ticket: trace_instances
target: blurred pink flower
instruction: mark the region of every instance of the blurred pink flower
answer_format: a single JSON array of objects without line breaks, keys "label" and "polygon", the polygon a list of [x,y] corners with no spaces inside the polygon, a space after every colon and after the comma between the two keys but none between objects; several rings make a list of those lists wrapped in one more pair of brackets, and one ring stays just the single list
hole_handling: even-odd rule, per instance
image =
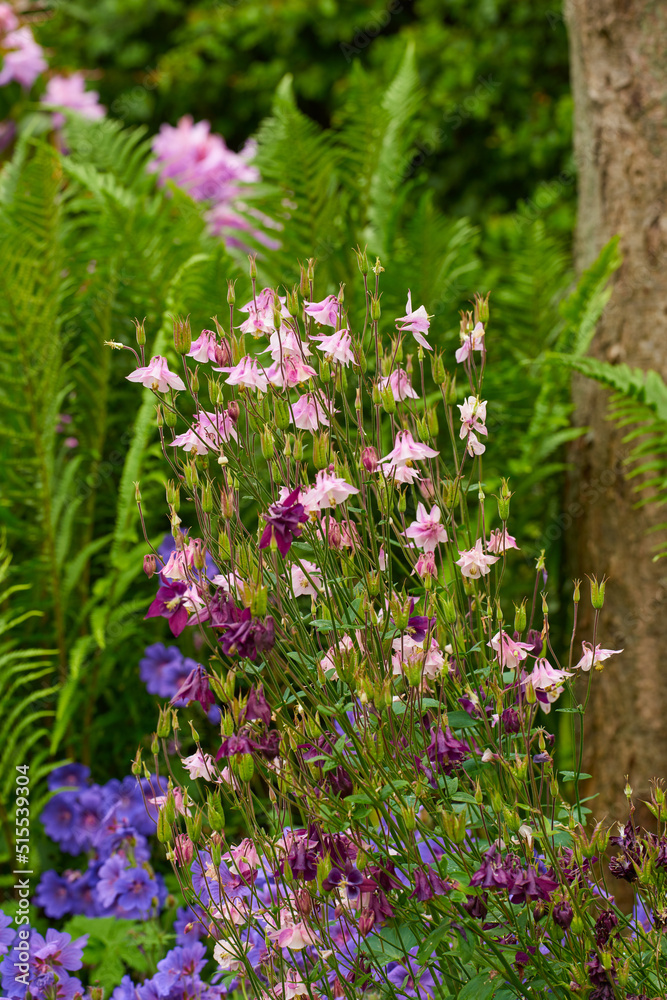
[{"label": "blurred pink flower", "polygon": [[[44,94],[41,100],[42,104],[66,108],[74,111],[91,120],[103,118],[107,109],[99,103],[99,95],[97,91],[85,91],[85,79],[82,73],[75,73],[69,76],[56,75],[49,80]],[[54,113],[53,118],[54,127],[61,127],[65,122],[65,116],[60,113]]]},{"label": "blurred pink flower", "polygon": [[29,89],[40,74],[46,70],[48,65],[40,45],[35,41],[31,29],[27,26],[23,26],[10,31],[1,42],[4,52],[2,69],[0,71],[0,86],[4,86],[13,80],[17,82],[25,89]]},{"label": "blurred pink flower", "polygon": [[292,586],[295,596],[299,596],[306,595],[316,597],[322,586],[322,581],[318,567],[313,563],[307,560],[301,560],[301,564],[293,564],[291,568],[291,578]]}]

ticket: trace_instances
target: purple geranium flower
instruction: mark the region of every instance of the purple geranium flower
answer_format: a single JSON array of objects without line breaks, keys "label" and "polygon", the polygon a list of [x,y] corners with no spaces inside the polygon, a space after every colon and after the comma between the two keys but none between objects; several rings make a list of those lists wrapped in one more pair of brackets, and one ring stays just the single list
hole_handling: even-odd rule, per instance
[{"label": "purple geranium flower", "polygon": [[83,953],[88,941],[87,934],[73,941],[70,934],[48,928],[45,939],[35,931],[31,937],[31,958],[34,962],[38,973],[54,971],[60,975],[60,970],[75,971],[81,969],[83,964]]},{"label": "purple geranium flower", "polygon": [[73,899],[70,885],[66,878],[62,877],[54,870],[50,870],[43,873],[38,886],[34,901],[38,906],[42,907],[48,917],[58,919],[71,912],[73,908]]},{"label": "purple geranium flower", "polygon": [[264,548],[269,546],[273,537],[280,552],[283,557],[287,554],[295,537],[299,536],[302,530],[300,525],[308,520],[304,505],[297,500],[301,489],[297,488],[285,498],[284,502],[272,504],[267,513],[262,515],[266,525],[260,540],[259,547]]},{"label": "purple geranium flower", "polygon": [[65,786],[71,787],[73,789],[81,789],[85,787],[90,775],[90,768],[84,765],[73,763],[69,763],[53,770],[49,775],[47,779],[47,784],[50,791],[54,791]]},{"label": "purple geranium flower", "polygon": [[157,886],[145,868],[131,868],[124,871],[119,878],[115,887],[118,893],[117,904],[124,915],[143,915],[150,910],[154,899],[157,895]]},{"label": "purple geranium flower", "polygon": [[158,964],[158,972],[153,978],[153,983],[161,996],[167,996],[176,988],[188,985],[188,981],[197,976],[206,963],[206,947],[201,943],[197,941],[186,947],[178,946],[171,950]]},{"label": "purple geranium flower", "polygon": [[0,910],[0,956],[5,955],[11,947],[15,937],[16,933],[11,927],[12,918]]},{"label": "purple geranium flower", "polygon": [[139,664],[141,680],[145,683],[148,692],[162,698],[170,698],[174,693],[178,685],[174,686],[172,678],[174,670],[178,671],[185,659],[177,647],[173,646],[166,647],[163,643],[155,643],[146,647],[144,655]]},{"label": "purple geranium flower", "polygon": [[81,849],[76,834],[80,817],[80,811],[78,803],[78,795],[74,792],[63,792],[52,797],[43,810],[40,819],[44,826],[47,834],[51,839],[58,843],[62,851],[75,855],[80,853]]}]

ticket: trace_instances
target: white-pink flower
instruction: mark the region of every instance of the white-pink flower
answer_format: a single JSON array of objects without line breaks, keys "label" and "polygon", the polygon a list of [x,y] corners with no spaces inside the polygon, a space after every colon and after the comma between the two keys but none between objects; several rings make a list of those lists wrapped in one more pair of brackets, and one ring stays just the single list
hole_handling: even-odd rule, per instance
[{"label": "white-pink flower", "polygon": [[563,682],[574,674],[565,670],[560,670],[551,666],[545,658],[537,659],[534,669],[525,679],[526,686],[530,685],[536,693],[541,709],[548,713],[552,703],[556,701],[564,689]]},{"label": "white-pink flower", "polygon": [[431,638],[430,643],[425,647],[425,642],[417,643],[407,635],[396,637],[392,644],[392,671],[394,676],[399,676],[405,672],[405,668],[419,665],[422,669],[423,676],[429,679],[435,678],[445,666],[446,660],[435,638]]},{"label": "white-pink flower", "polygon": [[[242,333],[249,333],[256,336],[262,334],[273,334],[275,330],[274,317],[274,304],[277,298],[272,288],[265,288],[257,294],[256,300],[251,300],[238,310],[249,314],[248,319],[243,322],[239,328]],[[289,318],[289,312],[286,307],[286,297],[279,297],[280,313],[282,318]]]},{"label": "white-pink flower", "polygon": [[409,376],[405,370],[397,368],[388,376],[379,379],[378,384],[381,391],[390,386],[395,401],[399,402],[409,398],[419,398],[418,394],[412,387]]},{"label": "white-pink flower", "polygon": [[[430,324],[430,320],[424,305],[413,311],[411,299],[411,291],[408,291],[406,307],[406,315],[396,319],[396,323],[400,332],[408,331],[412,333],[415,339],[421,346],[427,350],[433,350],[424,336],[428,331]],[[398,324],[404,324],[399,327]]]},{"label": "white-pink flower", "polygon": [[474,350],[481,351],[484,345],[484,339],[485,331],[482,323],[478,322],[471,333],[464,337],[462,344],[455,353],[456,361],[460,363],[466,360]]},{"label": "white-pink flower", "polygon": [[468,433],[473,432],[487,436],[488,431],[485,425],[487,402],[471,395],[465,400],[463,404],[458,404],[461,422],[460,435],[461,439],[465,438]]},{"label": "white-pink flower", "polygon": [[322,579],[318,567],[313,563],[307,560],[301,560],[301,564],[293,564],[291,568],[291,576],[292,586],[295,596],[299,596],[306,595],[316,597],[322,586]]},{"label": "white-pink flower", "polygon": [[126,377],[127,380],[141,384],[146,387],[165,394],[170,387],[177,390],[185,390],[186,386],[178,375],[170,371],[166,359],[160,355],[152,357],[147,367],[137,369]]},{"label": "white-pink flower", "polygon": [[486,575],[490,572],[490,566],[498,561],[498,557],[485,554],[482,545],[482,539],[477,539],[476,543],[471,549],[459,552],[460,558],[455,562],[460,567],[462,575],[468,578],[473,579]]},{"label": "white-pink flower", "polygon": [[49,67],[41,47],[35,40],[30,27],[24,25],[8,33],[2,41],[3,61],[0,71],[0,86],[4,86],[13,80],[17,82],[26,90],[30,88],[41,73]]},{"label": "white-pink flower", "polygon": [[394,483],[411,485],[422,477],[419,472],[414,466],[406,464],[405,465],[391,466],[385,470],[381,470],[389,480],[393,480]]},{"label": "white-pink flower", "polygon": [[487,447],[481,442],[479,440],[474,432],[470,431],[468,434],[466,442],[466,450],[470,457],[474,457],[483,454]]},{"label": "white-pink flower", "polygon": [[315,484],[307,493],[309,504],[316,502],[319,510],[330,508],[347,500],[349,496],[360,493],[358,489],[328,470],[320,470],[317,474]]},{"label": "white-pink flower", "polygon": [[431,513],[427,514],[425,506],[420,502],[417,507],[416,520],[409,525],[405,532],[405,536],[412,539],[416,547],[426,552],[434,552],[437,545],[448,540],[446,529],[440,524],[441,512],[439,506],[432,506]]},{"label": "white-pink flower", "polygon": [[506,527],[501,529],[495,529],[490,532],[489,539],[487,543],[487,550],[495,554],[500,554],[509,549],[519,549],[515,538],[507,533]]},{"label": "white-pink flower", "polygon": [[[95,120],[103,118],[106,111],[105,107],[99,104],[99,93],[95,91],[86,91],[85,86],[85,79],[82,73],[74,73],[69,76],[55,75],[48,81],[45,93],[41,100],[43,104],[66,108],[75,111],[88,119]],[[54,126],[61,127],[65,122],[65,117],[59,113],[53,115]]]},{"label": "white-pink flower", "polygon": [[395,445],[391,452],[380,460],[379,464],[397,468],[405,466],[407,462],[436,457],[440,452],[415,440],[409,430],[398,431],[395,441]]},{"label": "white-pink flower", "polygon": [[333,327],[335,329],[337,325],[340,305],[337,295],[329,295],[325,299],[318,302],[306,302],[304,305],[304,312],[311,317],[319,324]]},{"label": "white-pink flower", "polygon": [[504,667],[508,669],[515,669],[528,655],[527,651],[532,648],[530,644],[514,641],[504,630],[498,632],[487,645],[491,646],[496,653],[495,659]]},{"label": "white-pink flower", "polygon": [[575,665],[575,669],[580,669],[584,671],[589,671],[593,666],[596,669],[602,669],[601,664],[613,655],[621,654],[624,649],[604,649],[598,644],[593,652],[593,647],[591,643],[583,640],[582,645],[583,655],[579,662]]},{"label": "white-pink flower", "polygon": [[181,763],[188,772],[191,779],[202,778],[213,781],[218,781],[215,764],[211,755],[204,754],[199,748],[195,753],[185,758],[181,758]]},{"label": "white-pink flower", "polygon": [[311,997],[317,1000],[319,994],[313,990],[309,992],[309,988],[303,981],[298,971],[294,970],[287,973],[285,979],[270,988],[266,996],[278,1000],[295,1000],[295,998],[306,998]]},{"label": "white-pink flower", "polygon": [[279,920],[280,926],[275,929],[267,931],[267,937],[272,941],[276,942],[280,948],[289,948],[293,950],[300,950],[309,945],[318,943],[319,939],[303,920],[295,921],[289,909],[285,908],[280,910]]},{"label": "white-pink flower", "polygon": [[336,361],[341,363],[345,366],[354,361],[354,354],[351,348],[351,336],[346,328],[327,336],[322,336],[318,337],[319,341],[317,345],[317,349],[325,352],[326,359]]},{"label": "white-pink flower", "polygon": [[308,393],[297,400],[291,407],[291,418],[297,428],[315,433],[320,426],[329,426],[329,415],[318,396],[312,393]]},{"label": "white-pink flower", "polygon": [[216,362],[216,348],[217,342],[215,333],[211,330],[203,329],[199,337],[192,342],[188,357],[192,357],[196,361],[200,363],[206,363],[210,361]]},{"label": "white-pink flower", "polygon": [[300,357],[288,356],[281,361],[277,359],[265,372],[268,381],[279,388],[290,388],[308,381],[317,375],[315,369],[302,361]]},{"label": "white-pink flower", "polygon": [[327,671],[332,670],[333,672],[331,679],[338,679],[336,662],[343,655],[352,653],[354,649],[354,643],[350,635],[344,634],[336,646],[332,646],[326,654],[320,659],[319,664],[323,671]]},{"label": "white-pink flower", "polygon": [[267,391],[268,381],[265,372],[259,370],[257,360],[249,356],[245,356],[236,366],[230,367],[215,368],[214,370],[229,373],[228,378],[225,380],[227,384],[243,386],[247,388],[254,388],[264,393]]},{"label": "white-pink flower", "polygon": [[291,328],[281,327],[280,331],[274,331],[271,335],[269,341],[269,346],[262,353],[270,353],[273,361],[279,361],[289,357],[304,359],[312,355],[312,352],[306,343],[300,339],[296,333]]},{"label": "white-pink flower", "polygon": [[225,410],[218,413],[202,411],[194,425],[182,434],[176,436],[171,443],[171,447],[183,447],[188,453],[194,450],[196,454],[207,454],[210,449],[219,450],[220,444],[231,439],[238,440],[237,432],[233,421],[228,412]]}]

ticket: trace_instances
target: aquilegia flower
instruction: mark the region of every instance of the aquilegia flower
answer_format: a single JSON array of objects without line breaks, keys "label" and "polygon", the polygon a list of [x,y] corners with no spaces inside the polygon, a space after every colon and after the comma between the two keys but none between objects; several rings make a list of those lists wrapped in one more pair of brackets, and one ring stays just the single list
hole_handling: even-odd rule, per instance
[{"label": "aquilegia flower", "polygon": [[259,548],[265,548],[269,546],[273,537],[283,558],[287,554],[295,537],[299,536],[302,530],[301,525],[308,520],[304,505],[299,502],[299,487],[285,498],[283,502],[272,504],[267,513],[262,515],[266,525],[259,544]]},{"label": "aquilegia flower", "polygon": [[151,359],[148,366],[139,368],[125,377],[128,381],[140,383],[146,387],[165,394],[170,387],[177,390],[185,390],[186,386],[178,375],[170,371],[166,359],[158,355]]},{"label": "aquilegia flower", "polygon": [[499,557],[485,554],[482,547],[482,539],[477,539],[474,546],[470,549],[459,553],[460,557],[455,563],[461,568],[462,575],[468,578],[474,579],[486,575],[490,572],[490,566],[497,562]]},{"label": "aquilegia flower", "polygon": [[575,665],[575,669],[580,669],[584,671],[589,671],[593,666],[597,670],[601,670],[603,662],[612,656],[622,653],[624,649],[604,649],[598,644],[593,652],[593,647],[591,643],[583,640],[582,645],[583,655],[579,662]]},{"label": "aquilegia flower", "polygon": [[[99,94],[95,91],[86,91],[85,86],[85,79],[82,73],[74,73],[69,76],[55,75],[49,80],[42,100],[43,104],[72,110],[91,120],[96,120],[104,117],[107,109],[99,103]],[[65,116],[58,112],[53,115],[53,125],[59,129],[65,122]]]},{"label": "aquilegia flower", "polygon": [[418,344],[428,351],[433,349],[426,339],[425,334],[429,331],[430,319],[423,304],[413,312],[411,298],[411,292],[408,291],[405,316],[397,318],[396,323],[400,332],[408,331],[412,333]]},{"label": "aquilegia flower", "polygon": [[409,525],[405,532],[405,536],[412,539],[416,547],[432,554],[440,542],[446,542],[448,538],[446,530],[440,523],[441,512],[439,506],[433,506],[429,515],[421,502],[417,505],[416,520]]}]

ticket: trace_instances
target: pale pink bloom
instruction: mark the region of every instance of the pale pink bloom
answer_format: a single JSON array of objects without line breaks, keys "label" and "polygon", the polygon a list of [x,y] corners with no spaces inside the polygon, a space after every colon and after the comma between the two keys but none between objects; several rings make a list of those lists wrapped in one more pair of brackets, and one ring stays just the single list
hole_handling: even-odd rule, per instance
[{"label": "pale pink bloom", "polygon": [[328,470],[320,470],[317,474],[315,484],[309,492],[309,502],[313,503],[316,497],[319,510],[324,510],[346,501],[349,496],[360,493],[358,489]]},{"label": "pale pink bloom", "polygon": [[291,576],[292,586],[295,596],[308,595],[315,598],[322,586],[322,580],[317,566],[313,563],[307,560],[302,560],[301,565],[293,564],[291,568]]},{"label": "pale pink bloom", "polygon": [[243,960],[239,958],[239,951],[247,952],[253,946],[251,940],[244,941],[242,938],[240,940],[230,939],[222,939],[217,942],[214,949],[213,957],[222,971],[241,971],[244,967]]},{"label": "pale pink bloom", "polygon": [[[85,77],[80,73],[74,73],[69,76],[54,75],[48,82],[45,93],[41,100],[43,104],[66,108],[74,111],[91,120],[101,119],[105,116],[106,108],[99,103],[99,93],[95,91],[85,91]],[[59,128],[65,123],[65,117],[59,113],[53,115],[53,124]]]},{"label": "pale pink bloom", "polygon": [[311,989],[310,994],[308,986],[303,981],[298,971],[289,972],[284,980],[268,990],[266,996],[278,1000],[295,1000],[295,998],[307,998],[311,997],[315,1000],[319,997],[318,993]]},{"label": "pale pink bloom", "polygon": [[233,866],[237,868],[241,862],[255,869],[260,867],[261,860],[253,840],[246,837],[238,844],[231,847],[230,851],[221,857],[228,862],[233,862]]},{"label": "pale pink bloom", "polygon": [[421,665],[423,676],[429,679],[434,679],[444,668],[446,660],[435,638],[431,638],[429,645],[424,650],[424,642],[418,643],[413,640],[407,635],[395,638],[392,644],[392,671],[394,676],[398,676],[404,673],[406,667]]},{"label": "pale pink bloom", "polygon": [[267,937],[278,944],[282,948],[286,947],[295,950],[300,950],[311,944],[317,944],[319,939],[303,920],[295,921],[289,909],[282,908],[279,917],[280,927],[267,931]]},{"label": "pale pink bloom", "polygon": [[238,441],[238,435],[233,421],[226,410],[217,414],[205,411],[201,411],[199,418],[193,427],[181,434],[176,436],[171,444],[172,447],[182,447],[189,453],[194,450],[196,454],[207,454],[210,449],[219,450],[221,442],[226,442],[231,438]]},{"label": "pale pink bloom", "polygon": [[[184,802],[183,791],[179,786],[173,788],[173,796],[176,813],[185,816],[191,816],[191,810],[185,807]],[[157,809],[161,809],[166,803],[168,795],[160,795],[152,798],[147,798],[146,801]]]},{"label": "pale pink bloom", "polygon": [[189,453],[195,452],[195,454],[207,454],[209,449],[202,437],[193,428],[189,428],[188,430],[179,435],[175,436],[174,440],[170,443],[172,447],[182,447]]},{"label": "pale pink bloom", "polygon": [[305,302],[304,307],[306,314],[313,318],[318,324],[330,326],[335,329],[337,325],[339,309],[339,304],[338,297],[334,295],[330,295],[319,302]]},{"label": "pale pink bloom", "polygon": [[227,384],[236,385],[241,385],[247,388],[255,388],[264,393],[267,391],[268,383],[266,375],[263,370],[259,370],[257,360],[249,356],[244,356],[236,366],[230,367],[214,368],[214,371],[229,372],[228,378],[225,380]]},{"label": "pale pink bloom", "polygon": [[[249,333],[254,335],[265,334],[273,334],[275,329],[274,320],[274,308],[275,294],[272,288],[265,288],[256,295],[256,303],[252,299],[238,310],[249,314],[248,319],[242,323],[239,328],[242,333]],[[280,313],[283,318],[289,318],[289,312],[286,306],[286,297],[279,297]]]},{"label": "pale pink bloom", "polygon": [[286,387],[290,388],[308,381],[317,375],[315,369],[302,361],[300,357],[288,356],[283,358],[282,364],[278,359],[266,370],[266,376],[269,382],[280,388]]},{"label": "pale pink bloom", "polygon": [[218,781],[215,765],[212,756],[208,754],[204,754],[199,748],[195,753],[185,758],[181,758],[181,762],[188,773],[191,779],[201,778],[214,781]]},{"label": "pale pink bloom", "polygon": [[327,336],[321,336],[317,338],[320,342],[317,345],[317,349],[325,352],[326,359],[341,362],[345,367],[354,360],[354,354],[351,348],[351,337],[348,330],[344,329]]},{"label": "pale pink bloom", "polygon": [[515,538],[507,533],[506,527],[502,529],[498,528],[491,531],[487,545],[487,550],[495,554],[502,554],[504,550],[513,549],[519,549]]},{"label": "pale pink bloom", "polygon": [[384,473],[387,479],[392,480],[396,483],[412,485],[413,483],[421,478],[419,471],[413,466],[405,464],[398,466],[390,466],[387,470],[379,470]]},{"label": "pale pink bloom", "polygon": [[379,568],[382,572],[386,571],[387,565],[387,560],[383,545],[381,547],[378,554],[378,562]]},{"label": "pale pink bloom", "polygon": [[351,637],[346,634],[341,638],[336,647],[331,647],[327,653],[320,659],[319,663],[323,671],[333,670],[332,679],[338,679],[336,661],[341,654],[350,653],[354,650],[354,643]]},{"label": "pale pink bloom", "polygon": [[480,400],[476,397],[471,395],[465,400],[463,404],[458,404],[461,419],[460,438],[462,439],[471,431],[484,435],[488,435],[488,431],[485,426],[487,401]]},{"label": "pale pink bloom", "polygon": [[19,23],[18,19],[10,3],[4,2],[0,4],[0,32],[5,33],[13,31],[18,27]]},{"label": "pale pink bloom", "polygon": [[308,347],[291,328],[281,327],[280,331],[274,331],[271,335],[269,341],[269,346],[262,353],[270,353],[273,361],[279,361],[288,357],[292,357],[304,359],[312,355],[312,351]]},{"label": "pale pink bloom", "polygon": [[487,447],[481,442],[479,440],[474,432],[470,431],[468,434],[466,444],[466,450],[470,457],[474,457],[483,454]]},{"label": "pale pink bloom", "polygon": [[599,665],[612,656],[622,653],[623,649],[616,650],[603,648],[598,643],[593,653],[593,647],[591,643],[583,640],[582,645],[583,655],[579,662],[575,665],[575,669],[580,669],[584,671],[589,671],[593,666],[597,669],[602,669]]},{"label": "pale pink bloom", "polygon": [[380,391],[385,390],[388,385],[391,389],[394,399],[399,402],[409,398],[419,398],[418,393],[413,389],[409,376],[405,370],[397,368],[388,376],[379,379],[378,384]]},{"label": "pale pink bloom", "polygon": [[192,342],[191,348],[187,356],[192,358],[199,363],[206,363],[210,361],[216,362],[216,348],[217,342],[215,333],[210,330],[204,329],[198,338]]},{"label": "pale pink bloom", "polygon": [[317,396],[312,392],[300,397],[291,407],[291,418],[297,428],[315,433],[320,426],[329,426],[329,415]]},{"label": "pale pink bloom", "polygon": [[234,925],[241,925],[247,922],[251,914],[251,912],[245,899],[236,896],[233,900],[229,899],[223,899],[220,904],[211,907],[210,913],[213,920],[221,923],[225,921]]},{"label": "pale pink bloom", "polygon": [[[313,491],[313,487],[302,488],[299,493],[298,502],[302,504],[307,514],[311,514],[319,512],[318,500]],[[278,501],[284,503],[285,499],[294,491],[289,487],[280,487]]]},{"label": "pale pink bloom", "polygon": [[213,585],[219,587],[230,594],[233,590],[238,591],[244,585],[244,581],[235,572],[231,572],[228,574],[220,574],[212,577],[211,582]]},{"label": "pale pink bloom", "polygon": [[485,331],[482,323],[478,322],[471,333],[464,337],[461,347],[455,353],[456,361],[460,363],[466,360],[474,350],[481,351],[484,345],[484,337]]},{"label": "pale pink bloom", "polygon": [[549,712],[551,704],[556,701],[564,689],[563,682],[574,674],[568,671],[559,670],[551,666],[545,658],[537,659],[534,669],[525,679],[526,685],[530,685],[536,693],[541,707],[543,711]]},{"label": "pale pink bloom", "polygon": [[406,315],[395,320],[397,324],[404,324],[398,327],[400,332],[408,331],[412,333],[415,339],[421,346],[427,350],[433,350],[424,336],[428,332],[430,324],[430,319],[423,304],[417,310],[413,311],[411,299],[411,292],[408,291],[406,307]]},{"label": "pale pink bloom", "polygon": [[187,545],[182,549],[174,549],[162,571],[165,577],[171,580],[183,581],[187,580],[191,575],[190,569],[193,565],[194,551],[191,540],[188,540]]},{"label": "pale pink bloom", "polygon": [[421,553],[417,560],[413,574],[416,574],[423,578],[427,576],[432,577],[437,575],[437,570],[435,562],[434,554],[431,550],[427,552]]},{"label": "pale pink bloom", "polygon": [[143,386],[165,394],[170,387],[177,390],[185,390],[186,386],[180,377],[170,371],[166,359],[159,355],[152,358],[147,366],[136,370],[125,378],[130,381],[143,384]]},{"label": "pale pink bloom", "polygon": [[490,572],[490,566],[499,560],[497,556],[489,556],[483,552],[482,543],[482,539],[478,539],[472,549],[459,552],[460,557],[455,563],[460,566],[463,576],[474,579],[486,575]]},{"label": "pale pink bloom", "polygon": [[498,632],[487,645],[491,646],[496,653],[495,659],[507,669],[515,669],[528,655],[527,651],[533,647],[529,644],[514,641],[504,630]]},{"label": "pale pink bloom", "polygon": [[219,780],[237,792],[241,790],[241,784],[239,780],[232,772],[230,767],[226,765],[219,773]]},{"label": "pale pink bloom", "polygon": [[22,26],[8,33],[2,41],[3,57],[3,64],[0,73],[0,87],[6,85],[13,80],[17,82],[25,89],[29,89],[41,73],[48,68],[41,46],[35,41],[31,29],[27,26]]},{"label": "pale pink bloom", "polygon": [[397,433],[393,450],[381,460],[379,464],[397,468],[403,466],[408,462],[436,457],[440,452],[414,440],[410,431],[404,430]]},{"label": "pale pink bloom", "polygon": [[416,520],[409,525],[405,532],[406,537],[413,539],[414,545],[425,552],[434,552],[437,545],[441,542],[446,542],[448,538],[445,528],[440,524],[441,512],[439,506],[433,506],[429,515],[421,502],[417,505]]}]

